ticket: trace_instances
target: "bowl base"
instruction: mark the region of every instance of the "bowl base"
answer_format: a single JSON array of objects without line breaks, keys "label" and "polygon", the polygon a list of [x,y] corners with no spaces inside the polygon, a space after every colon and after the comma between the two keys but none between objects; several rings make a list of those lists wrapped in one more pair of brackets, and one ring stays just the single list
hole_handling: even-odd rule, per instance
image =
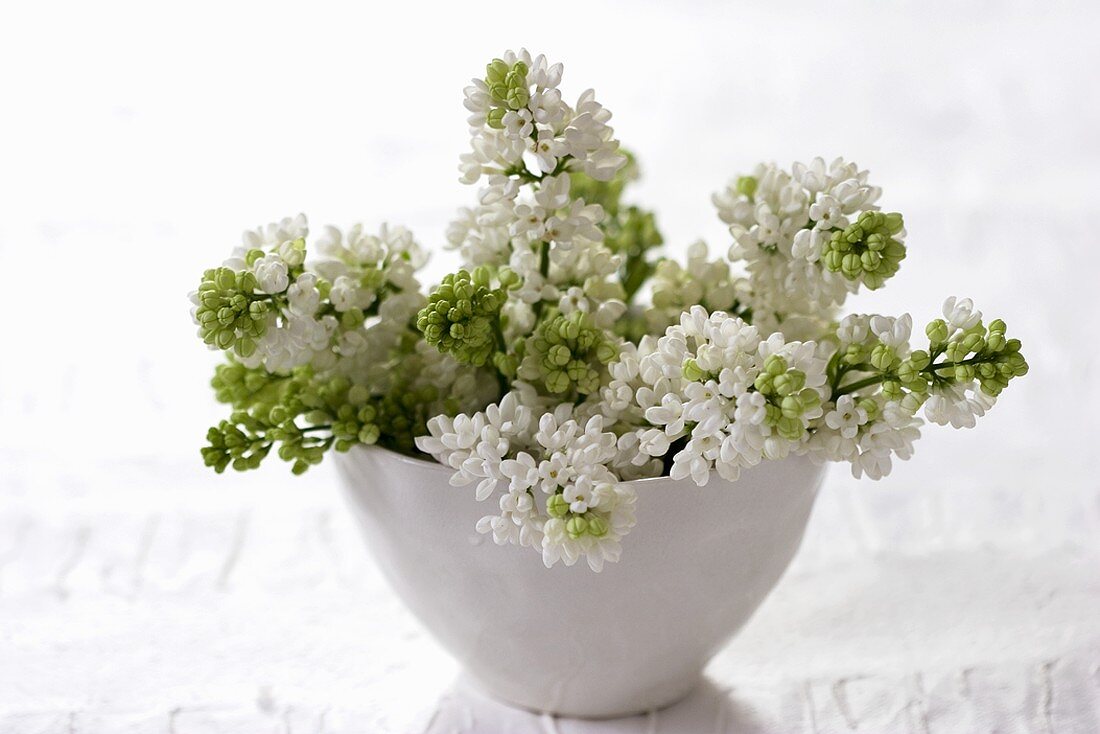
[{"label": "bowl base", "polygon": [[657,690],[648,691],[638,702],[625,706],[609,706],[597,700],[585,703],[576,701],[572,705],[542,704],[515,701],[494,692],[471,674],[464,670],[459,673],[455,686],[459,690],[465,689],[501,705],[535,714],[574,719],[601,720],[617,719],[643,715],[673,706],[688,697],[699,685],[703,678],[701,673],[674,682]]}]

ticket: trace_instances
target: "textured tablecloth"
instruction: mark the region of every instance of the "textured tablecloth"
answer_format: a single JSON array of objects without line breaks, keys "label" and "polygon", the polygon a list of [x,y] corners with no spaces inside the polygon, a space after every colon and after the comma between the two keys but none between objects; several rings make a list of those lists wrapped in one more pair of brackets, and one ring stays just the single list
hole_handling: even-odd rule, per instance
[{"label": "textured tablecloth", "polygon": [[[0,732],[7,734],[120,732],[615,733],[632,732],[1100,732],[1100,484],[1096,476],[1098,347],[1100,112],[1096,5],[801,3],[755,9],[716,3],[504,7],[299,8],[101,3],[5,8],[0,154],[0,314]],[[636,197],[657,208],[673,251],[702,235],[721,251],[729,242],[707,201],[708,194],[756,160],[844,154],[872,168],[886,207],[905,212],[911,253],[889,289],[860,298],[853,307],[932,318],[945,295],[970,295],[1024,340],[1032,370],[972,432],[928,428],[914,459],[880,485],[830,473],[797,561],[758,614],[708,669],[708,682],[680,705],[636,719],[593,723],[551,719],[500,707],[455,681],[456,668],[384,587],[343,507],[330,466],[295,481],[278,465],[247,476],[216,477],[199,466],[196,447],[219,413],[203,383],[214,361],[194,340],[184,297],[203,268],[224,256],[241,228],[306,209],[315,222],[402,221],[437,248],[449,213],[474,193],[454,183],[456,156],[466,147],[460,89],[489,56],[522,42],[566,62],[566,89],[597,88],[624,140],[640,153],[646,175]],[[454,260],[437,256],[430,272],[437,277]]]}]

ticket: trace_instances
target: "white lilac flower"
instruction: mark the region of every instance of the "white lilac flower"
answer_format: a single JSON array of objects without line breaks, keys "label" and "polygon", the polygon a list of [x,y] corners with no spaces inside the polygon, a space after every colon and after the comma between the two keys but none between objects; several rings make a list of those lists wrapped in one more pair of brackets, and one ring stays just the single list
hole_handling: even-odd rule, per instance
[{"label": "white lilac flower", "polygon": [[620,456],[618,435],[604,430],[604,417],[595,414],[581,422],[573,405],[566,402],[552,407],[521,382],[518,389],[508,393],[502,400],[473,415],[439,416],[428,421],[428,435],[416,440],[419,448],[455,470],[450,481],[455,486],[475,485],[475,498],[483,501],[495,496],[501,513],[483,517],[476,526],[479,532],[492,533],[495,542],[541,547],[544,560],[549,566],[558,560],[570,565],[585,556],[592,569],[601,569],[604,562],[618,560],[621,538],[633,524],[633,492],[621,484],[619,476],[609,468]]},{"label": "white lilac flower", "polygon": [[855,344],[860,345],[866,341],[870,332],[870,317],[859,314],[853,314],[845,317],[840,321],[836,334],[842,346],[846,346]]},{"label": "white lilac flower", "polygon": [[843,395],[811,434],[805,446],[805,453],[816,462],[850,462],[853,476],[880,479],[890,472],[894,457],[905,460],[912,456],[913,444],[920,434],[919,429],[923,422],[915,416],[916,402],[907,398],[900,401],[883,401],[880,396],[869,398],[855,398],[850,395]]},{"label": "white lilac flower", "polygon": [[[756,323],[772,328],[782,328],[783,321],[794,315],[826,319],[864,280],[875,288],[896,269],[898,243],[883,256],[879,250],[865,258],[870,274],[862,277],[856,263],[840,268],[839,255],[826,262],[824,256],[832,238],[856,222],[864,212],[876,212],[880,189],[867,184],[867,172],[838,158],[828,165],[819,157],[808,164],[794,163],[790,173],[772,164],[759,166],[750,176],[741,177],[713,198],[721,219],[729,225],[734,241],[728,256],[734,261],[743,261],[748,272],[748,305],[753,306]],[[892,236],[900,243],[904,233],[898,225]],[[852,237],[863,236],[863,230],[853,230]],[[888,263],[880,267],[884,256]]]},{"label": "white lilac flower", "polygon": [[971,299],[967,298],[959,299],[953,296],[946,299],[942,307],[943,316],[948,325],[953,331],[965,331],[975,326],[981,319],[981,312],[974,309],[974,305]]},{"label": "white lilac flower", "polygon": [[291,267],[303,264],[305,254],[304,241],[309,232],[307,218],[303,213],[293,217],[289,217],[244,233],[242,239],[245,250],[257,249],[276,254]]},{"label": "white lilac flower", "polygon": [[907,352],[912,329],[912,317],[908,314],[904,314],[900,317],[895,318],[875,315],[870,318],[870,328],[873,334],[884,344],[892,348],[898,353],[901,349]]},{"label": "white lilac flower", "polygon": [[483,176],[503,171],[530,170],[524,161],[525,152],[530,156],[534,171],[545,175],[560,171],[564,165],[572,170],[579,170],[598,180],[610,180],[626,162],[608,121],[612,115],[596,101],[592,90],[584,91],[573,109],[564,103],[558,88],[562,75],[562,65],[548,63],[544,56],[533,57],[522,48],[518,53],[509,51],[491,64],[486,79],[474,79],[465,92],[465,105],[470,114],[471,152],[463,156],[460,167],[463,183],[473,183]]},{"label": "white lilac flower", "polygon": [[694,305],[700,305],[710,311],[732,311],[739,305],[742,298],[747,299],[747,282],[732,275],[729,261],[724,258],[709,260],[707,244],[699,240],[688,248],[686,266],[682,266],[674,260],[663,259],[657,264],[652,279],[651,308],[646,311],[647,324],[652,331],[661,332],[670,325],[679,321],[680,315]]},{"label": "white lilac flower", "polygon": [[843,395],[837,401],[834,409],[825,415],[825,424],[831,429],[838,431],[843,438],[850,439],[855,438],[859,431],[859,427],[866,423],[868,419],[867,411],[858,405],[852,395]]},{"label": "white lilac flower", "polygon": [[973,428],[976,424],[976,419],[983,416],[994,404],[997,399],[983,392],[973,383],[965,385],[956,382],[933,386],[927,399],[924,403],[924,415],[929,421],[941,425],[950,425],[954,428]]},{"label": "white lilac flower", "polygon": [[252,268],[256,275],[259,290],[267,294],[277,294],[286,290],[289,285],[288,267],[286,262],[276,254],[268,253],[256,261]]},{"label": "white lilac flower", "polygon": [[533,116],[530,110],[526,109],[522,109],[517,111],[510,111],[505,114],[502,120],[504,126],[505,134],[512,138],[521,139],[525,139],[529,137],[534,129],[533,120]]},{"label": "white lilac flower", "polygon": [[904,422],[895,426],[885,421],[878,421],[870,425],[868,429],[862,432],[859,441],[859,455],[852,460],[853,475],[857,478],[864,474],[874,480],[880,479],[889,473],[892,467],[892,460],[895,455],[903,460],[911,458],[913,451],[913,444],[919,436],[920,418],[910,418]]},{"label": "white lilac flower", "polygon": [[[822,415],[826,361],[814,342],[787,342],[777,333],[762,341],[756,328],[722,312],[709,313],[697,305],[681,315],[680,323],[669,327],[653,348],[638,360],[638,370],[630,369],[628,377],[641,383],[635,390],[637,410],[653,428],[640,434],[639,450],[656,457],[670,451],[674,441],[687,438],[686,444],[673,457],[671,475],[676,479],[689,477],[702,485],[714,469],[725,479],[736,479],[741,468],[753,466],[764,458],[781,458],[808,438],[811,424]],[[605,391],[605,403],[619,395],[617,391]],[[614,379],[610,387],[619,387]]]}]

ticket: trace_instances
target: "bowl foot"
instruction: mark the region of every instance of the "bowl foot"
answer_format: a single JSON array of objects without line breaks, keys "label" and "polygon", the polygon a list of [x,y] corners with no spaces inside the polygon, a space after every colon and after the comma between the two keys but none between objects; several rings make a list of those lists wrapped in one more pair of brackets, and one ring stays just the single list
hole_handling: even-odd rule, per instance
[{"label": "bowl foot", "polygon": [[589,701],[555,702],[552,695],[543,701],[534,702],[518,701],[496,692],[466,671],[462,671],[457,677],[454,689],[456,693],[464,698],[479,697],[486,700],[481,703],[490,707],[496,705],[552,717],[595,720],[616,719],[644,715],[676,705],[694,692],[702,679],[701,674],[686,677],[638,696],[637,700],[625,705],[600,701],[598,694]]}]

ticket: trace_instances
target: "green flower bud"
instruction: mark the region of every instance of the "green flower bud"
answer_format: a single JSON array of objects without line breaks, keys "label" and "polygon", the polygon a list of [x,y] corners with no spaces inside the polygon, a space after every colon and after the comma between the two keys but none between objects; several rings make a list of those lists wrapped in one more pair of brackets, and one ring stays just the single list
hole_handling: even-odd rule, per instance
[{"label": "green flower bud", "polygon": [[942,319],[936,319],[929,323],[925,331],[933,347],[937,347],[945,342],[948,337],[948,328],[946,322]]},{"label": "green flower bud", "polygon": [[555,314],[541,322],[523,345],[523,357],[516,372],[517,376],[527,381],[542,381],[548,391],[557,394],[573,391],[581,395],[597,392],[601,384],[601,376],[605,374],[605,365],[617,356],[617,347],[609,334],[595,327],[586,313],[577,310],[567,316]]},{"label": "green flower bud", "polygon": [[889,370],[894,366],[896,359],[896,353],[893,348],[885,344],[879,343],[871,350],[870,360],[871,364],[877,369],[884,372]]},{"label": "green flower bud", "polygon": [[869,398],[861,398],[856,401],[857,406],[865,411],[867,414],[869,421],[874,421],[879,416],[880,410],[877,402],[873,399],[868,397]]},{"label": "green flower bud", "polygon": [[782,356],[774,354],[766,358],[764,365],[764,372],[774,377],[785,373],[788,369],[788,363]]},{"label": "green flower bud", "polygon": [[740,176],[736,182],[736,189],[739,194],[745,196],[751,200],[753,197],[757,188],[758,180],[752,176]]},{"label": "green flower bud", "polygon": [[486,66],[486,84],[491,87],[495,85],[502,85],[511,67],[503,59],[495,58]]},{"label": "green flower bud", "polygon": [[786,373],[788,380],[789,389],[792,393],[802,391],[806,383],[806,375],[802,370],[792,369]]},{"label": "green flower bud", "polygon": [[561,344],[555,344],[548,349],[545,359],[546,364],[561,367],[568,365],[572,360],[572,354],[568,346]]},{"label": "green flower bud", "polygon": [[609,530],[608,522],[602,517],[593,513],[587,513],[585,516],[587,520],[588,524],[587,530],[588,534],[594,537],[602,537],[606,535]]},{"label": "green flower bud", "polygon": [[515,377],[519,362],[517,356],[501,352],[496,352],[493,356],[493,365],[501,374],[508,378]]},{"label": "green flower bud", "polygon": [[682,372],[684,379],[692,382],[701,381],[707,373],[700,369],[695,358],[688,358],[683,361]]},{"label": "green flower bud", "polygon": [[842,273],[848,280],[859,280],[871,290],[882,286],[887,279],[896,273],[905,254],[904,245],[894,236],[900,234],[902,227],[902,215],[895,213],[863,212],[856,222],[845,228],[833,230],[823,249],[822,262],[829,271]]},{"label": "green flower bud", "polygon": [[510,289],[521,284],[522,278],[513,270],[510,267],[504,266],[498,270],[498,280],[503,288]]},{"label": "green flower bud", "polygon": [[490,288],[488,271],[481,267],[472,274],[464,269],[446,276],[438,288],[430,295],[428,304],[417,315],[417,328],[425,335],[425,340],[443,352],[451,353],[459,362],[479,366],[486,364],[497,349],[503,346],[500,342],[500,308],[504,301],[503,290]]},{"label": "green flower bud", "polygon": [[903,393],[900,384],[897,380],[890,379],[882,381],[881,388],[882,393],[887,399],[894,400],[900,399]]},{"label": "green flower bud", "polygon": [[504,129],[503,118],[507,111],[504,107],[497,107],[489,110],[486,116],[486,122],[489,127],[496,129]]},{"label": "green flower bud", "polygon": [[843,354],[842,359],[845,363],[853,365],[858,364],[864,361],[865,351],[861,345],[854,344],[847,347]]},{"label": "green flower bud", "polygon": [[199,304],[194,313],[195,322],[200,326],[200,334],[205,343],[226,351],[231,351],[239,357],[250,357],[256,352],[258,339],[266,332],[269,304],[264,300],[270,296],[255,293],[256,285],[255,277],[248,271],[237,273],[227,267],[206,270],[197,292]]},{"label": "green flower bud", "polygon": [[955,365],[953,375],[955,380],[959,382],[968,382],[973,379],[975,375],[975,370],[973,365],[960,365]]},{"label": "green flower bud", "polygon": [[570,503],[566,501],[563,495],[559,493],[551,496],[547,502],[547,512],[551,517],[560,518],[568,514]]},{"label": "green flower bud", "polygon": [[776,424],[777,432],[784,438],[790,441],[795,441],[800,440],[805,429],[801,421],[797,418],[792,418],[785,416],[780,417]]},{"label": "green flower bud", "polygon": [[821,405],[821,396],[814,390],[810,388],[803,388],[797,396],[802,406],[803,412],[804,413]]},{"label": "green flower bud", "polygon": [[569,389],[570,383],[569,377],[565,371],[561,370],[554,370],[545,374],[544,383],[548,391],[552,393],[562,393]]}]

